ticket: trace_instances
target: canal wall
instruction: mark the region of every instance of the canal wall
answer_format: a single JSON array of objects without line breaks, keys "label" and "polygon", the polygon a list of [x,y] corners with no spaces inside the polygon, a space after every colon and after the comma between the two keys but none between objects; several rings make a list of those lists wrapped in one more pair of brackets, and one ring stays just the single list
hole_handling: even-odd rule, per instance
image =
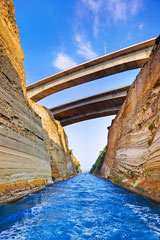
[{"label": "canal wall", "polygon": [[16,200],[28,194],[42,189],[46,186],[58,180],[66,179],[76,174],[75,167],[69,152],[67,137],[63,129],[58,121],[55,121],[51,113],[43,107],[27,99],[26,90],[25,70],[23,64],[24,54],[21,48],[18,28],[16,24],[14,6],[11,0],[1,0],[0,3],[0,204]]},{"label": "canal wall", "polygon": [[156,41],[156,42],[148,61],[144,65],[132,85],[128,93],[125,101],[116,117],[113,121],[109,130],[107,151],[103,165],[100,170],[99,176],[110,180],[114,183],[144,195],[155,201],[160,202],[160,36]]}]

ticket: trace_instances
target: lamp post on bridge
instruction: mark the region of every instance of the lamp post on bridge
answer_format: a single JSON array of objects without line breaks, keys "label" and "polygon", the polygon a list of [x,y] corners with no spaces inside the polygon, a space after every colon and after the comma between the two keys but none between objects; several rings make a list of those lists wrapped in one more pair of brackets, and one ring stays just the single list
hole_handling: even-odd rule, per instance
[{"label": "lamp post on bridge", "polygon": [[106,56],[106,43],[104,43],[104,48],[105,54]]}]

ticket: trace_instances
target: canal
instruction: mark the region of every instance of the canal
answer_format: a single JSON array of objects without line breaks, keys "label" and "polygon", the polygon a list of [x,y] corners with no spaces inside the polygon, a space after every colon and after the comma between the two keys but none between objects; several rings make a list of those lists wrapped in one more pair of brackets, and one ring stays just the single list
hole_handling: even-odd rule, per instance
[{"label": "canal", "polygon": [[32,194],[12,204],[6,204],[0,207],[0,240],[6,239],[25,240],[82,240],[86,239],[95,240],[150,240],[156,240],[160,239],[160,208],[158,204],[153,203],[144,197],[130,192],[124,189],[118,187],[107,181],[98,178],[89,174],[82,174],[73,178],[63,182],[56,183],[40,192],[35,194]]}]

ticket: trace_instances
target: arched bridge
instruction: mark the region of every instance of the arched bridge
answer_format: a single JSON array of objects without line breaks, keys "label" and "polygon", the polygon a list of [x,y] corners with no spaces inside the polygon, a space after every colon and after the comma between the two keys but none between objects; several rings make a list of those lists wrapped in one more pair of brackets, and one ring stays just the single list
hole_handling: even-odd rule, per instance
[{"label": "arched bridge", "polygon": [[62,126],[66,126],[75,123],[82,121],[100,117],[112,115],[117,114],[126,97],[127,93],[128,90],[130,86],[127,86],[115,89],[98,94],[84,98],[77,100],[73,102],[67,103],[63,105],[50,109],[50,110],[53,114],[55,118],[61,122]]},{"label": "arched bridge", "polygon": [[142,67],[142,66],[147,60],[154,44],[155,38],[131,46],[114,52],[97,58],[93,60],[86,62],[64,71],[53,75],[39,81],[28,86],[27,89],[28,97],[35,101],[38,101],[52,94],[65,89],[84,83],[104,77],[121,72]]}]

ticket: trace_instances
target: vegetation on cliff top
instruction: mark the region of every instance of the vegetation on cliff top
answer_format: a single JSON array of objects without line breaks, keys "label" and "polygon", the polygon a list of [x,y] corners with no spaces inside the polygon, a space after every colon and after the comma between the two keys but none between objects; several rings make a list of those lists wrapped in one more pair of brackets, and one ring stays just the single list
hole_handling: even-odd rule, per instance
[{"label": "vegetation on cliff top", "polygon": [[92,166],[91,170],[90,171],[91,174],[98,174],[98,172],[102,166],[104,161],[106,150],[106,145],[103,150],[99,152],[99,155],[96,161]]},{"label": "vegetation on cliff top", "polygon": [[76,158],[73,154],[73,150],[71,149],[69,149],[69,153],[70,153],[72,159],[75,166],[76,171],[77,173],[81,173],[82,171],[80,165],[80,164]]}]

